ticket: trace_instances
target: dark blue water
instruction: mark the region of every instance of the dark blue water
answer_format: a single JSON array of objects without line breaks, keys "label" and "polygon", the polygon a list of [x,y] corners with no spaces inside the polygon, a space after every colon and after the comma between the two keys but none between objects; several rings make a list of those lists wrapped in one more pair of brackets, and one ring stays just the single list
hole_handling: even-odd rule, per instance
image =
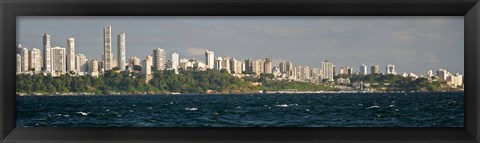
[{"label": "dark blue water", "polygon": [[119,96],[25,96],[17,97],[17,126],[24,127],[464,127],[464,92],[452,92],[450,93],[396,93],[308,94],[235,95],[153,95]]}]

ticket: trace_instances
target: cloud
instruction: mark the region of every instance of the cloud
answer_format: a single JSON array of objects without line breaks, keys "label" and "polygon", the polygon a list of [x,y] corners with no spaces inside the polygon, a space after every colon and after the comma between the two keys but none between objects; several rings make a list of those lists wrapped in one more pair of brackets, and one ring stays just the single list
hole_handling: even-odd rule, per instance
[{"label": "cloud", "polygon": [[192,47],[191,48],[187,48],[186,51],[188,55],[193,56],[199,56],[204,54],[206,49],[202,48]]}]

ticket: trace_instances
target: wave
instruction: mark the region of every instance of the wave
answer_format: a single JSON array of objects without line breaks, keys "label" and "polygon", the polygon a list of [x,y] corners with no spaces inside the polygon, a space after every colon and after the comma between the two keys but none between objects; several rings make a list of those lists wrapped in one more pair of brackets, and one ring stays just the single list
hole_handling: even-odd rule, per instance
[{"label": "wave", "polygon": [[195,111],[199,109],[195,108],[185,108],[185,110],[191,111]]},{"label": "wave", "polygon": [[87,115],[91,113],[89,112],[85,112],[79,111],[81,112],[75,112],[78,113],[84,116],[89,116]]}]

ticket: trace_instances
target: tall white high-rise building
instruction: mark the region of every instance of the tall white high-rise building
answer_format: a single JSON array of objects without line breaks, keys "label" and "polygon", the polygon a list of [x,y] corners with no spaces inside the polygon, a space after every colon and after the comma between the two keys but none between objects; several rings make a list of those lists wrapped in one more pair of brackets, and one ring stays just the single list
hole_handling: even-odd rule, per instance
[{"label": "tall white high-rise building", "polygon": [[224,57],[222,63],[222,69],[226,69],[229,73],[231,72],[230,69],[230,65],[231,61],[230,63],[231,58],[229,57]]},{"label": "tall white high-rise building", "polygon": [[205,54],[206,60],[207,69],[213,69],[214,67],[215,58],[214,57],[214,52],[212,51],[206,50]]},{"label": "tall white high-rise building", "polygon": [[434,75],[433,76],[433,71],[431,70],[427,70],[427,72],[426,76],[429,78],[433,77]]},{"label": "tall white high-rise building", "polygon": [[21,72],[21,65],[22,67],[21,62],[21,55],[20,54],[16,54],[16,74],[20,74]]},{"label": "tall white high-rise building", "polygon": [[33,50],[29,51],[29,60],[28,58],[29,64],[29,68],[31,71],[32,69],[34,73],[39,73],[41,71],[42,63],[42,59],[41,50],[36,48],[32,48],[32,49]]},{"label": "tall white high-rise building", "polygon": [[325,62],[321,62],[321,70],[323,74],[322,79],[327,79],[327,81],[334,81],[334,72],[333,65],[334,67],[333,63],[332,63],[328,61],[323,61]]},{"label": "tall white high-rise building", "polygon": [[155,70],[165,70],[166,66],[166,52],[165,50],[160,48],[157,48],[153,50],[153,66]]},{"label": "tall white high-rise building", "polygon": [[360,74],[365,75],[369,72],[366,70],[368,70],[366,65],[364,64],[362,64],[359,68],[359,70]]},{"label": "tall white high-rise building", "polygon": [[52,65],[51,58],[51,54],[50,35],[48,33],[44,33],[43,38],[43,71],[46,73],[51,73],[52,71],[52,70],[51,63]]},{"label": "tall white high-rise building", "polygon": [[66,73],[67,72],[66,67],[66,60],[65,56],[66,54],[66,50],[65,48],[57,47],[53,47],[52,49],[51,47],[52,63],[52,68],[53,72],[52,76],[59,76]]},{"label": "tall white high-rise building", "polygon": [[179,56],[178,53],[175,52],[171,54],[171,61],[172,69],[175,69],[173,70],[178,71],[178,67],[180,62],[179,60]]},{"label": "tall white high-rise building", "polygon": [[146,57],[142,62],[142,74],[149,75],[151,74],[152,60],[153,62],[152,57],[153,56],[148,55],[150,56],[146,56]]},{"label": "tall white high-rise building", "polygon": [[103,66],[104,71],[110,70],[114,67],[112,67],[113,59],[112,49],[112,45],[111,36],[112,38],[111,32],[112,30],[110,25],[107,25],[104,29],[104,45],[103,62]]},{"label": "tall white high-rise building", "polygon": [[77,55],[76,56],[76,70],[79,75],[85,75],[87,71],[88,65],[86,56],[83,54],[79,54]]},{"label": "tall white high-rise building", "polygon": [[26,72],[30,70],[29,67],[29,52],[27,48],[23,47],[22,48],[20,44],[19,46],[19,50],[18,48],[17,50],[21,56],[21,70],[22,72]]},{"label": "tall white high-rise building", "polygon": [[215,61],[214,68],[219,71],[223,68],[222,66],[223,58],[221,57],[217,57]]},{"label": "tall white high-rise building", "polygon": [[239,74],[242,73],[241,68],[241,62],[233,58],[231,59],[230,60],[230,64],[229,62],[230,66],[230,71],[233,73]]},{"label": "tall white high-rise building", "polygon": [[126,68],[126,55],[125,51],[126,45],[125,33],[123,32],[119,34],[117,38],[118,42],[117,44],[118,48],[117,54],[117,66],[119,67],[120,71],[124,71]]},{"label": "tall white high-rise building", "polygon": [[67,56],[66,54],[67,58],[66,60],[67,66],[67,71],[71,71],[76,72],[76,64],[75,59],[76,61],[75,48],[75,39],[72,37],[68,38],[67,39]]},{"label": "tall white high-rise building", "polygon": [[390,64],[386,66],[386,74],[391,74],[396,75],[395,65]]}]

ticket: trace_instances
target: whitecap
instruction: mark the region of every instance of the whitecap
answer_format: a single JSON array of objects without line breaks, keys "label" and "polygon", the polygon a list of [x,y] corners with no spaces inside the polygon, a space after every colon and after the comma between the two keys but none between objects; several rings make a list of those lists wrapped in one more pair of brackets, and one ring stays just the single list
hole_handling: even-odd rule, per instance
[{"label": "whitecap", "polygon": [[389,105],[388,107],[395,107],[395,105],[391,104],[393,105]]},{"label": "whitecap", "polygon": [[379,109],[381,107],[377,105],[374,105],[367,108],[368,109]]},{"label": "whitecap", "polygon": [[289,105],[285,104],[279,104],[281,105],[276,105],[274,106],[281,107],[287,107],[292,106],[296,106],[299,104],[287,104]]},{"label": "whitecap", "polygon": [[91,112],[83,112],[79,111],[81,112],[76,112],[84,116],[89,116],[87,115]]},{"label": "whitecap", "polygon": [[310,111],[310,109],[305,109],[306,111]]},{"label": "whitecap", "polygon": [[185,108],[185,110],[191,111],[195,111],[199,109],[195,108]]},{"label": "whitecap", "polygon": [[358,106],[363,106],[363,104],[358,104]]}]

